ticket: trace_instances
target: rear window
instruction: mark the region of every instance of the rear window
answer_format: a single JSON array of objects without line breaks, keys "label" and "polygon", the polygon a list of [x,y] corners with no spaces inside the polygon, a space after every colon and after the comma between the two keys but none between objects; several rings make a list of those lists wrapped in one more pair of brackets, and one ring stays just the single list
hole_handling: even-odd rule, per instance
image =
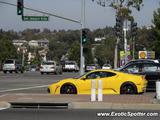
[{"label": "rear window", "polygon": [[53,62],[43,62],[42,65],[55,65],[55,63]]},{"label": "rear window", "polygon": [[5,64],[13,64],[14,62],[14,60],[7,60],[6,59]]},{"label": "rear window", "polygon": [[67,62],[64,64],[69,65],[75,65],[77,63],[71,62]]},{"label": "rear window", "polygon": [[144,72],[155,72],[160,70],[160,66],[152,64],[144,64],[143,69]]}]

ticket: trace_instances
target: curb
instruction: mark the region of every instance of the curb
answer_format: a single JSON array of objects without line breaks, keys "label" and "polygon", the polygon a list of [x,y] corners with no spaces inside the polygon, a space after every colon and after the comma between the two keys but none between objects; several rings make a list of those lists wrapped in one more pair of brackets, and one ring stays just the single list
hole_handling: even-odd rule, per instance
[{"label": "curb", "polygon": [[71,109],[113,109],[120,110],[124,109],[122,110],[126,109],[137,110],[160,110],[160,104],[130,104],[114,103],[108,103],[100,102],[102,103],[96,102],[72,102],[68,104],[68,108]]},{"label": "curb", "polygon": [[11,104],[7,102],[3,101],[0,101],[0,110],[2,110],[7,109],[11,107]]}]

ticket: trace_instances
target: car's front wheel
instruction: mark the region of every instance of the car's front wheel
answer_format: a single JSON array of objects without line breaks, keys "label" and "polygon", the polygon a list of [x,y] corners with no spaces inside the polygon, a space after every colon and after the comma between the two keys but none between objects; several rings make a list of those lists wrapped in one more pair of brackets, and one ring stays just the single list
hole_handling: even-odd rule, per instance
[{"label": "car's front wheel", "polygon": [[60,94],[77,94],[77,90],[75,86],[71,84],[66,84],[62,86],[60,92]]},{"label": "car's front wheel", "polygon": [[41,76],[42,75],[45,73],[41,72]]},{"label": "car's front wheel", "polygon": [[120,90],[120,94],[136,94],[137,92],[137,90],[135,86],[131,84],[125,84],[127,85],[123,85]]}]

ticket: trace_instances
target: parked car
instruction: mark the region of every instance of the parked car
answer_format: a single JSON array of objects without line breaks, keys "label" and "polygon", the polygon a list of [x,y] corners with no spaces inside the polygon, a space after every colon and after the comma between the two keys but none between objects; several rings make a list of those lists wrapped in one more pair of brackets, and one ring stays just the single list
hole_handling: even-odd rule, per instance
[{"label": "parked car", "polygon": [[38,71],[38,67],[35,65],[31,65],[30,67],[30,71]]},{"label": "parked car", "polygon": [[51,61],[46,61],[41,63],[40,70],[41,74],[47,73],[47,74],[51,73],[58,74],[62,74],[62,66],[56,62],[54,61],[53,61],[49,60]]},{"label": "parked car", "polygon": [[131,63],[119,69],[119,71],[121,71],[134,74],[145,75],[146,80],[148,81],[147,90],[148,91],[155,91],[156,87],[156,81],[160,79],[160,63],[151,62],[145,61],[147,62],[139,62]]},{"label": "parked car", "polygon": [[85,72],[86,72],[97,69],[101,69],[101,67],[97,64],[89,64],[85,66]]},{"label": "parked car", "polygon": [[145,62],[154,63],[159,63],[159,60],[147,59],[136,59],[138,60],[133,60],[128,62],[125,66],[130,64],[133,63],[141,63]]},{"label": "parked car", "polygon": [[22,64],[20,64],[20,62],[15,59],[9,59],[5,61],[3,65],[3,68],[2,69],[4,73],[10,72],[10,73],[14,72],[17,73],[19,72],[23,73],[24,71]]},{"label": "parked car", "polygon": [[[134,94],[141,93],[145,92],[146,88],[147,82],[144,76],[139,75],[127,74],[122,72],[111,70],[93,70],[80,77],[74,78],[68,78],[60,81],[56,83],[51,84],[48,88],[48,92],[52,94],[91,94],[91,80],[95,80],[97,84],[98,82],[98,80],[102,80],[103,88],[102,87],[103,94]],[[96,85],[96,89],[98,89],[97,87]]]},{"label": "parked car", "polygon": [[76,62],[74,61],[65,61],[63,68],[63,71],[68,72],[74,72],[72,71],[77,72],[79,71],[79,68]]},{"label": "parked car", "polygon": [[112,66],[109,64],[104,64],[102,67],[102,69],[112,69]]}]

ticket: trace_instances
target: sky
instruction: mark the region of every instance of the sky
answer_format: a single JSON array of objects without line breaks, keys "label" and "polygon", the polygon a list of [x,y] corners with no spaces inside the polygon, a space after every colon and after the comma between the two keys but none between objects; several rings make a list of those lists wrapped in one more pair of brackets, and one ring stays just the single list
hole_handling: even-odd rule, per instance
[{"label": "sky", "polygon": [[[23,30],[27,28],[31,28],[42,29],[47,28],[53,30],[57,29],[55,30],[67,29],[65,30],[72,29],[79,29],[81,28],[80,24],[74,23],[70,21],[65,20],[49,16],[49,21],[45,22],[41,22],[37,21],[36,22],[30,21],[22,21],[21,16],[17,16],[17,8],[13,6],[5,5],[0,3],[0,29],[7,30],[12,30],[19,31]],[[81,20],[81,0],[24,0],[24,6],[35,9],[55,14],[65,17],[73,19],[79,21]],[[92,2],[92,0],[85,0],[85,11],[85,27],[91,29],[91,30],[99,28],[103,28],[107,26],[114,26],[115,24],[115,11],[113,8],[109,7],[102,7],[96,4],[96,2]],[[138,12],[135,10],[133,10],[133,14],[135,18],[135,20],[138,24],[138,26],[151,26],[152,24],[153,15],[153,11],[158,10],[156,9],[160,7],[160,0],[142,0],[144,1],[144,5],[141,10],[142,11]],[[36,13],[32,11],[26,10],[24,10],[24,15],[44,16],[40,13]],[[3,1],[11,3],[16,4],[17,0],[0,0],[1,1]]]}]

